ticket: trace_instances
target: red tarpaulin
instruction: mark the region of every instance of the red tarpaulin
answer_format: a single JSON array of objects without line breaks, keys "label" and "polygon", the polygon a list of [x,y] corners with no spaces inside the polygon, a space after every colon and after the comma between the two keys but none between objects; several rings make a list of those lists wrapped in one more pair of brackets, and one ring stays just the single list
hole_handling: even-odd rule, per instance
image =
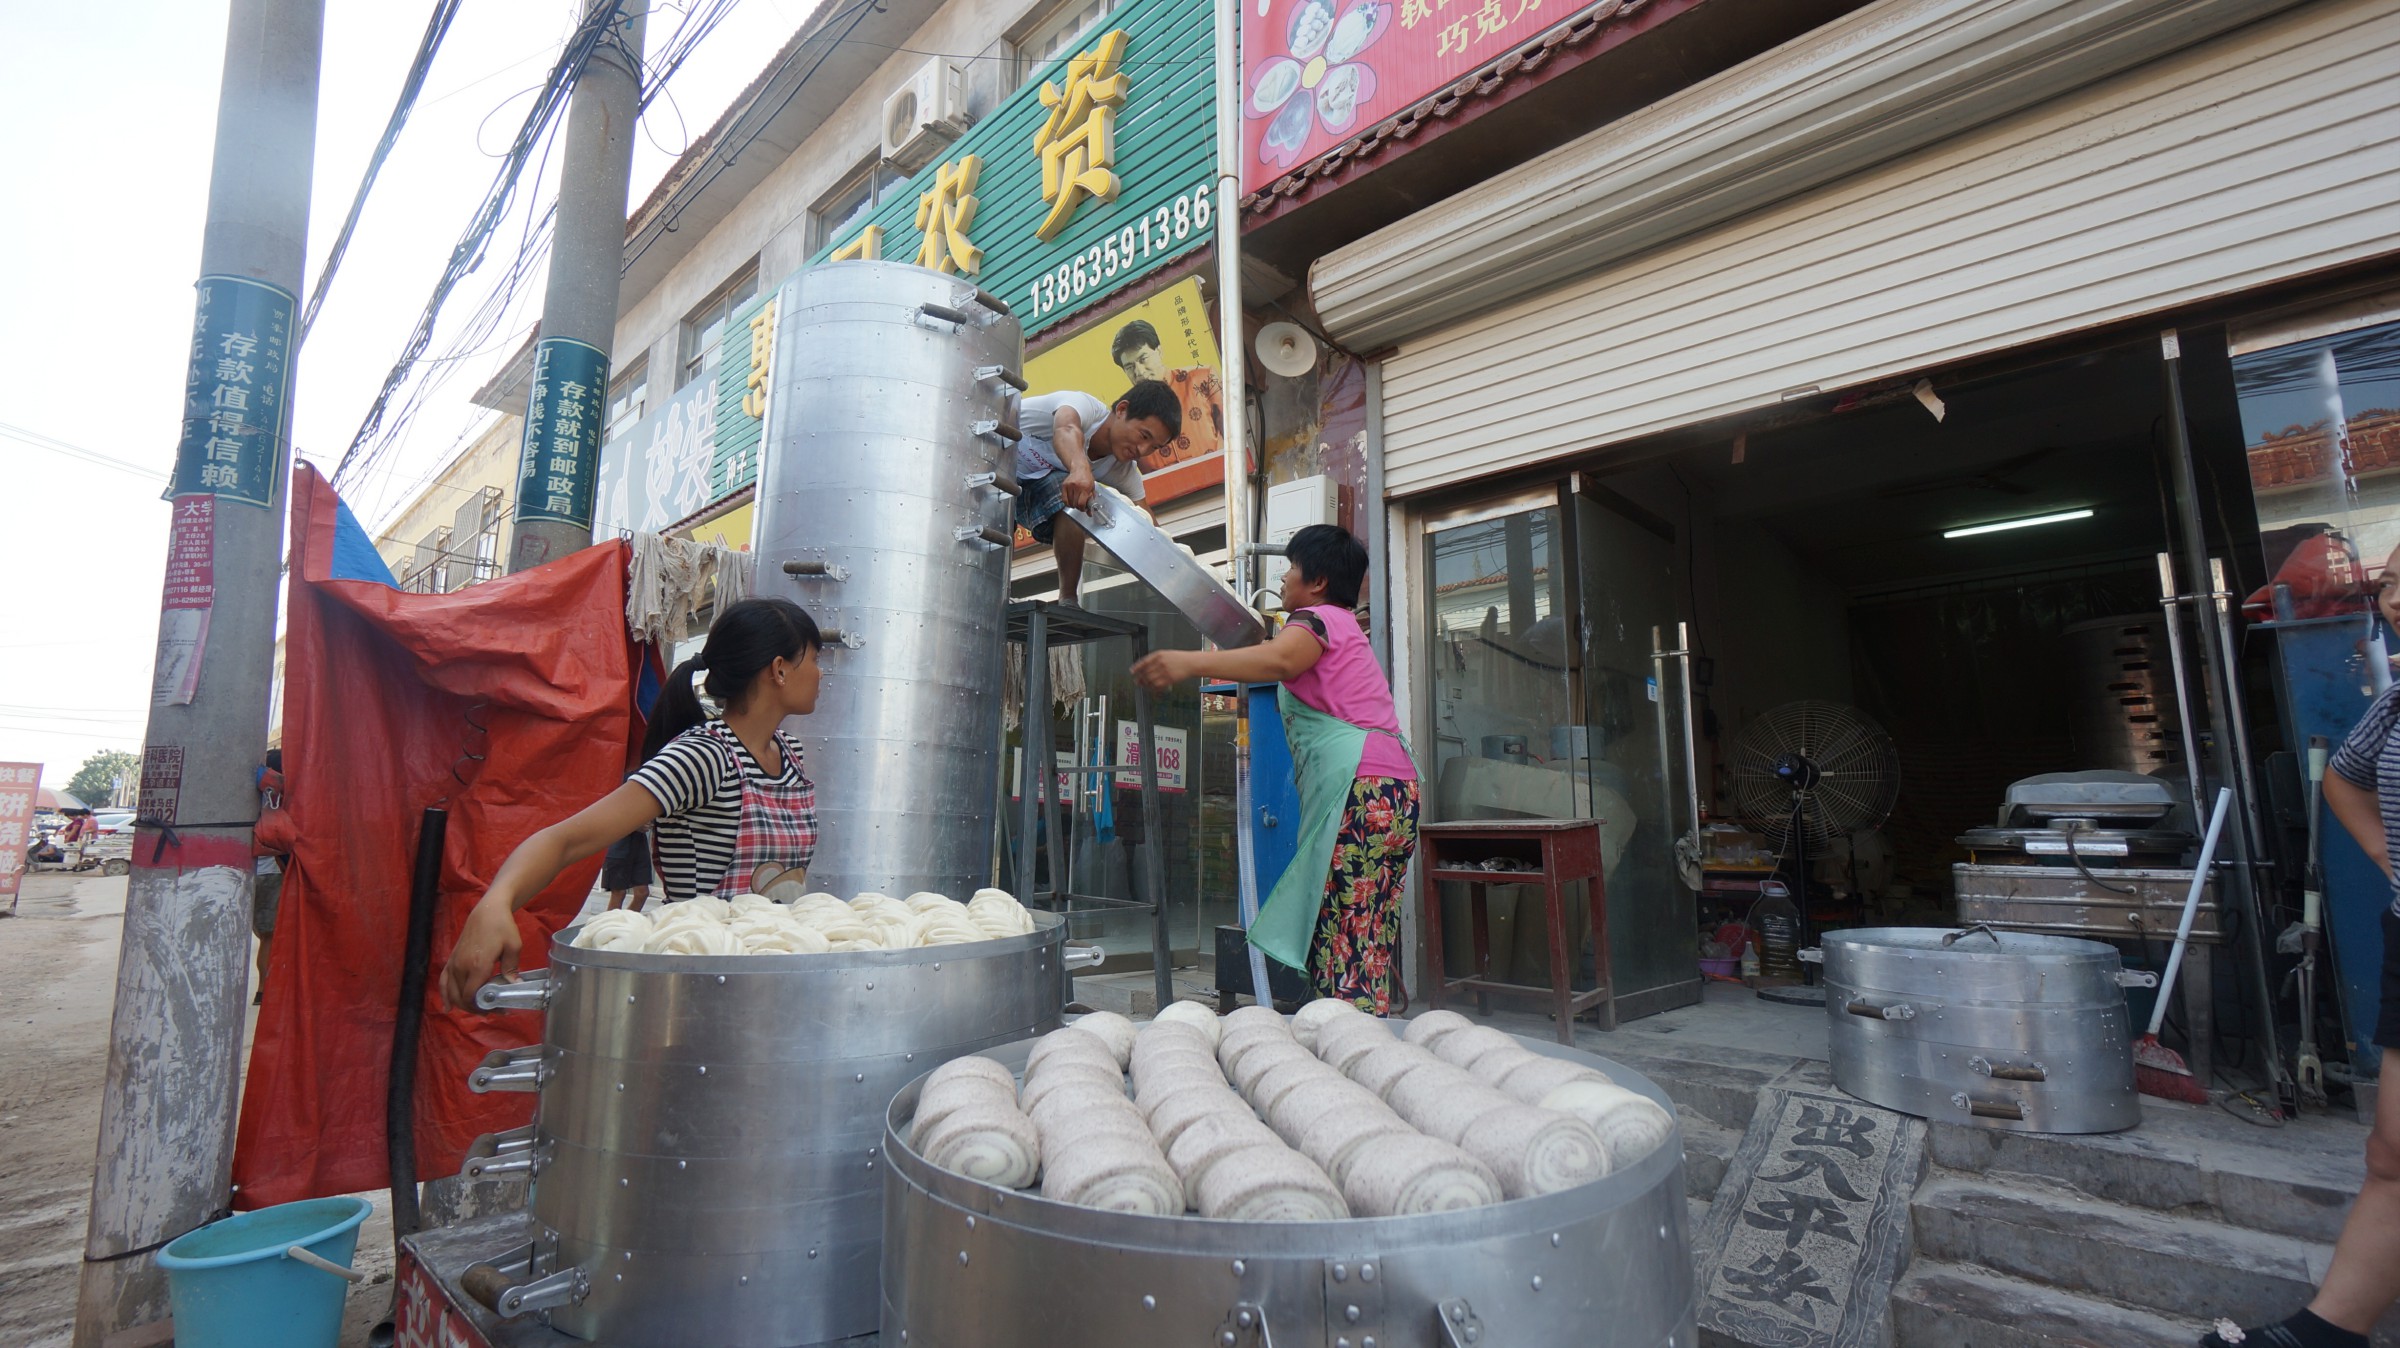
[{"label": "red tarpaulin", "polygon": [[[417,833],[423,808],[442,803],[450,812],[432,957],[437,973],[467,914],[509,852],[528,835],[594,801],[621,783],[634,730],[633,683],[639,668],[623,622],[627,551],[621,543],[593,547],[538,568],[443,595],[413,595],[370,580],[334,579],[337,497],[305,463],[293,471],[283,739],[286,809],[261,826],[264,845],[291,854],[244,1095],[234,1168],[237,1208],[386,1187],[386,1088]],[[438,976],[428,979],[416,1084],[416,1161],[420,1178],[455,1174],[476,1135],[529,1122],[534,1096],[470,1093],[467,1075],[488,1052],[539,1040],[539,1015],[455,1013],[440,1004]],[[597,875],[597,857],[573,867],[519,915],[527,969],[545,964],[549,933],[572,919]]]}]

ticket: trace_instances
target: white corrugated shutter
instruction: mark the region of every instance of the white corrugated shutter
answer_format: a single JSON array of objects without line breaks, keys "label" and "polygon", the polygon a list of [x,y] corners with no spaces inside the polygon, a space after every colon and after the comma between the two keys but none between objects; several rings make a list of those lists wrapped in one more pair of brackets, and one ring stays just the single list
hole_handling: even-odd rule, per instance
[{"label": "white corrugated shutter", "polygon": [[2152,312],[2400,248],[2400,14],[2388,0],[2325,0],[1603,271],[1404,345],[1385,365],[1387,488],[1396,495],[1776,402],[1795,389],[1841,387]]}]

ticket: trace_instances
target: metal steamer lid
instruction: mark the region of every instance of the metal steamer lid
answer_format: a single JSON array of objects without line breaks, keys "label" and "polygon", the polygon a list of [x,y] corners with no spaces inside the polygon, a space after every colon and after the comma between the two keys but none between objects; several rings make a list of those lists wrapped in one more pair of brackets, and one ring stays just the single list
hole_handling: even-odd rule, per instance
[{"label": "metal steamer lid", "polygon": [[1862,955],[1887,951],[1912,955],[1930,954],[1968,958],[2010,957],[2100,961],[2113,965],[2122,958],[2115,947],[2096,940],[1999,930],[1982,923],[1959,929],[1899,927],[1849,929],[1822,933],[1820,943],[1830,951],[1838,948],[1845,954]]},{"label": "metal steamer lid", "polygon": [[1106,484],[1098,484],[1090,509],[1067,508],[1065,513],[1188,619],[1204,636],[1223,649],[1239,648],[1261,642],[1268,636],[1264,623],[1223,580],[1149,521],[1135,505]]}]

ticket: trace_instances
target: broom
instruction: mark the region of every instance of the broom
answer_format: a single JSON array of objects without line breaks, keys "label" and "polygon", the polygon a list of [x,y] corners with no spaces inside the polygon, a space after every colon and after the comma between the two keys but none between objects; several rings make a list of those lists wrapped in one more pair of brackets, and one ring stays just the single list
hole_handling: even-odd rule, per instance
[{"label": "broom", "polygon": [[2181,1056],[2161,1043],[2159,1035],[2193,925],[2200,896],[2206,884],[2230,800],[2231,790],[2222,787],[2214,804],[2192,881],[2146,1033],[2133,1047],[2137,1089],[2144,1095],[2202,1105],[2209,1103],[2206,1085],[2196,1079]]}]

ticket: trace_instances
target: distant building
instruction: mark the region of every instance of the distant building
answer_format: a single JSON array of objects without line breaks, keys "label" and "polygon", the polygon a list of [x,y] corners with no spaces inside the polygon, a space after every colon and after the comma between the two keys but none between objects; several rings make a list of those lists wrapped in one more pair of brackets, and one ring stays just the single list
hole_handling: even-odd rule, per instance
[{"label": "distant building", "polygon": [[375,537],[376,546],[403,589],[419,593],[447,593],[501,574],[517,464],[522,422],[518,416],[503,413],[493,418]]}]

